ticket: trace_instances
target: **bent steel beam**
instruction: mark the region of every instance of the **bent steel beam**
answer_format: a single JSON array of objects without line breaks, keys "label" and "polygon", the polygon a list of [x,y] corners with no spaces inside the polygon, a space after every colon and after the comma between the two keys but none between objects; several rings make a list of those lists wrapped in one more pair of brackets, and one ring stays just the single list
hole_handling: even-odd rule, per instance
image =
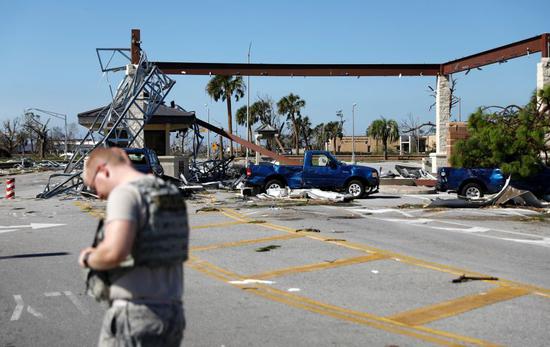
[{"label": "bent steel beam", "polygon": [[531,38],[520,41],[496,48],[448,62],[442,64],[441,74],[445,75],[459,72],[496,63],[503,63],[510,59],[516,58],[534,53],[541,52],[543,57],[548,55],[548,34],[543,34]]},{"label": "bent steel beam", "polygon": [[240,144],[245,147],[260,153],[263,155],[270,157],[276,160],[281,164],[288,165],[295,165],[302,166],[301,162],[276,153],[268,150],[262,147],[252,143],[232,134],[227,133],[226,131],[215,126],[211,124],[196,118],[196,123],[201,126],[220,135],[232,140],[235,142]]}]

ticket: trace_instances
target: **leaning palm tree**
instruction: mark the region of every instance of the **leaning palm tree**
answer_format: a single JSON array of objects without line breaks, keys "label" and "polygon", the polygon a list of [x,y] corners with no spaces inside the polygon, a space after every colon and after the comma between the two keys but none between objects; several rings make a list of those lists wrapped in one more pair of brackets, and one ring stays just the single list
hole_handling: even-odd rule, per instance
[{"label": "leaning palm tree", "polygon": [[[232,122],[231,99],[234,95],[236,101],[243,97],[246,89],[246,87],[243,81],[242,77],[238,77],[221,75],[215,75],[208,83],[206,87],[206,92],[216,101],[221,100],[227,102],[228,122],[228,133],[233,134]],[[230,154],[233,155],[233,142],[230,140]]]},{"label": "leaning palm tree", "polygon": [[287,119],[291,121],[293,128],[294,141],[296,152],[296,154],[299,154],[299,137],[300,131],[299,124],[299,120],[301,117],[301,109],[305,106],[306,102],[297,95],[290,93],[289,95],[282,98],[277,102],[278,113],[282,115],[286,115]]},{"label": "leaning palm tree", "polygon": [[383,145],[384,155],[384,159],[387,160],[388,156],[388,152],[387,147],[388,141],[392,142],[397,140],[399,137],[399,127],[396,121],[391,119],[386,119],[382,116],[381,118],[373,121],[367,130],[367,135],[372,137],[377,140],[381,140]]}]

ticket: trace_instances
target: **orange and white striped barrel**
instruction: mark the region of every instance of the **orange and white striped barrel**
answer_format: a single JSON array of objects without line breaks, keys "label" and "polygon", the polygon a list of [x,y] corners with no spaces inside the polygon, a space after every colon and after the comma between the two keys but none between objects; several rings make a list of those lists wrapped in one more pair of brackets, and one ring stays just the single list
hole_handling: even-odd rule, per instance
[{"label": "orange and white striped barrel", "polygon": [[6,196],[5,194],[6,199],[14,199],[15,197],[15,178],[7,178],[6,181]]}]

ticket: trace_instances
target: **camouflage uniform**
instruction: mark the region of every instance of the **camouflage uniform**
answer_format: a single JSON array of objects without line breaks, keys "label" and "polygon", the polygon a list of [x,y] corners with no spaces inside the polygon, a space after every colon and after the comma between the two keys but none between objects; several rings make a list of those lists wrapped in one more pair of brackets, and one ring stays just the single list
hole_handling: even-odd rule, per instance
[{"label": "camouflage uniform", "polygon": [[181,304],[140,304],[139,302],[125,301],[114,301],[112,305],[106,312],[102,326],[99,342],[99,346],[111,347],[120,346],[179,346],[183,337],[183,331],[185,327],[185,321]]},{"label": "camouflage uniform", "polygon": [[[180,280],[182,286],[183,272],[182,263],[188,258],[188,238],[189,230],[185,202],[176,187],[157,178],[148,177],[130,183],[139,193],[145,214],[144,223],[139,223],[131,253],[117,268],[107,271],[90,271],[87,283],[89,292],[100,301],[108,302],[110,306],[105,315],[100,335],[99,346],[179,346],[182,340],[185,323],[183,308],[180,295],[176,297],[170,293],[162,292],[161,297],[156,296],[155,286],[160,284],[150,282],[153,277],[144,276],[143,283],[140,275],[168,273],[170,277]],[[117,287],[118,283],[129,277],[134,285],[129,288]],[[99,243],[103,238],[103,228],[101,222],[94,243]],[[139,291],[141,287],[145,287],[146,295]],[[178,291],[183,291],[171,283]],[[118,289],[118,294],[112,294]]]}]

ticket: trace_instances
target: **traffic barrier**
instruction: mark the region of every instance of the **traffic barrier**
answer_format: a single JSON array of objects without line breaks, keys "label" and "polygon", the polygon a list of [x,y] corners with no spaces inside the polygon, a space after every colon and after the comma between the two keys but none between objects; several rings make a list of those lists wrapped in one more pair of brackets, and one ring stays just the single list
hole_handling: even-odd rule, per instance
[{"label": "traffic barrier", "polygon": [[6,199],[14,199],[15,197],[15,178],[7,178],[6,181],[6,196],[5,194]]}]

